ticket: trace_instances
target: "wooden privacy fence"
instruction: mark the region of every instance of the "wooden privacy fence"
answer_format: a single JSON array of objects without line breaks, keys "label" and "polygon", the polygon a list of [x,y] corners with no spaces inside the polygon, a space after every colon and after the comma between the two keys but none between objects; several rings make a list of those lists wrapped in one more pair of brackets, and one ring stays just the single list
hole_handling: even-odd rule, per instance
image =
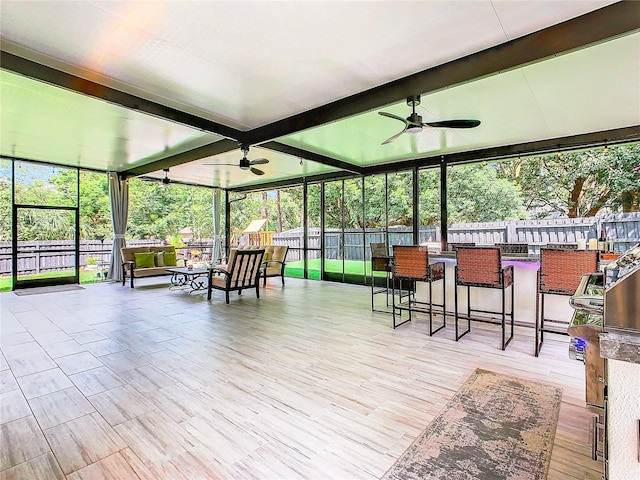
[{"label": "wooden privacy fence", "polygon": [[[529,245],[529,254],[538,254],[541,246],[559,243],[576,243],[580,239],[598,238],[601,230],[614,240],[614,248],[616,252],[624,252],[640,241],[640,213],[626,213],[600,217],[551,219],[477,223],[453,224],[448,227],[449,243],[462,243],[471,242],[480,245],[491,245],[501,243],[523,243]],[[385,231],[380,229],[327,229],[325,233],[325,259],[369,260],[370,254],[368,246],[372,243],[385,243]],[[298,228],[273,235],[273,245],[287,245],[292,249],[303,249],[303,228]],[[388,231],[388,245],[411,245],[413,241],[413,227],[390,227]],[[440,244],[440,226],[421,226],[418,233],[419,243],[427,243]],[[320,249],[320,228],[308,228],[309,249]],[[291,261],[303,258],[294,258],[290,254],[287,258]]]},{"label": "wooden privacy fence", "polygon": [[[74,242],[69,240],[61,240],[57,241],[30,241],[18,242],[19,249],[22,253],[18,254],[18,271],[21,275],[34,274],[71,269],[74,268],[75,256],[74,252],[75,246]],[[111,257],[112,241],[88,240],[81,240],[80,245],[80,267],[84,268],[93,263],[99,263],[106,264],[110,263]],[[210,258],[212,247],[212,241],[193,242],[178,250],[179,256],[190,259],[192,250],[200,252],[199,257],[203,259]],[[11,257],[12,247],[11,242],[0,242],[0,275],[8,275],[12,272]],[[127,246],[164,245],[163,240],[127,240]]]},{"label": "wooden privacy fence", "polygon": [[623,214],[614,214],[601,217],[567,218],[484,223],[454,224],[448,228],[449,243],[461,243],[470,242],[489,245],[500,243],[527,243],[530,247],[529,253],[538,254],[540,246],[557,243],[576,243],[580,239],[598,238],[603,229],[606,237],[611,237],[614,241],[615,252],[624,252],[640,241],[640,213],[625,213]]},{"label": "wooden privacy fence", "polygon": [[[552,243],[576,243],[580,239],[597,238],[602,230],[613,239],[616,252],[623,252],[640,241],[640,213],[626,213],[593,218],[528,220],[500,222],[453,224],[448,227],[449,243],[462,243],[471,242],[483,245],[502,243],[528,243],[530,254],[538,254],[540,246]],[[73,268],[74,257],[73,253],[74,245],[72,241],[36,241],[32,242],[19,242],[19,249],[28,253],[20,253],[18,260],[18,273],[27,274],[62,270]],[[325,259],[370,260],[369,243],[385,242],[385,231],[378,229],[327,229],[325,233]],[[303,260],[304,230],[300,227],[285,232],[272,234],[271,244],[289,246],[288,261]],[[99,262],[110,262],[112,241],[84,240],[80,242],[80,267],[86,267],[88,258],[92,258]],[[211,258],[213,240],[203,239],[189,244],[178,250],[181,258],[207,260]],[[413,227],[390,227],[388,231],[388,245],[411,245],[413,241]],[[421,226],[418,233],[420,243],[440,244],[440,231],[438,226]],[[0,275],[11,274],[11,242],[0,242]],[[310,258],[318,258],[321,245],[320,228],[308,228],[308,247],[311,251]],[[127,246],[160,245],[166,243],[161,240],[127,240]]]}]

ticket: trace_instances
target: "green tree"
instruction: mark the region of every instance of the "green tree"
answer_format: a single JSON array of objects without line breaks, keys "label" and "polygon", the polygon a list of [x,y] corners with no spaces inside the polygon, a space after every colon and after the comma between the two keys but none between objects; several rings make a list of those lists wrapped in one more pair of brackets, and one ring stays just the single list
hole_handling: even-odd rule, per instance
[{"label": "green tree", "polygon": [[81,239],[85,240],[106,239],[112,238],[113,232],[110,209],[108,189],[108,176],[104,173],[89,172],[83,171],[80,175],[80,217]]},{"label": "green tree", "polygon": [[534,218],[542,218],[552,215],[560,215],[572,218],[596,216],[600,211],[619,212],[640,212],[640,176],[633,171],[640,163],[640,144],[633,144],[575,152],[559,153],[523,159],[514,159],[500,164],[500,176],[514,182],[522,189],[525,207]]},{"label": "green tree", "polygon": [[388,222],[389,226],[397,225],[406,226],[411,226],[413,223],[413,197],[412,172],[401,172],[387,175],[387,186]]},{"label": "green tree", "polygon": [[264,207],[262,197],[262,192],[250,192],[252,193],[247,193],[245,198],[240,200],[234,201],[231,205],[231,213],[230,226],[231,230],[242,230],[253,220],[262,218],[262,212]]},{"label": "green tree", "polygon": [[419,223],[423,226],[440,224],[440,169],[428,169],[419,171]]},{"label": "green tree", "polygon": [[353,229],[359,229],[364,227],[362,204],[362,183],[361,178],[348,179],[344,181],[344,201],[345,205],[344,212],[344,228]]},{"label": "green tree", "polygon": [[129,185],[129,213],[127,237],[133,239],[151,238],[164,240],[178,233],[182,228],[191,227],[194,233],[194,239],[213,238],[212,206],[213,196],[211,189],[174,184],[164,185],[158,182],[132,178]]},{"label": "green tree", "polygon": [[11,162],[0,158],[0,241],[11,241],[12,221],[11,194]]},{"label": "green tree", "polygon": [[366,177],[364,183],[365,205],[365,223],[367,228],[378,228],[386,226],[386,184],[385,175],[375,175]]},{"label": "green tree", "polygon": [[527,218],[527,213],[523,207],[522,197],[518,186],[508,179],[498,177],[498,165],[492,163],[488,164],[480,163],[450,167],[447,173],[448,207],[448,219],[450,223],[490,222]]},{"label": "green tree", "polygon": [[285,231],[303,226],[302,218],[303,212],[303,194],[302,187],[295,187],[281,190],[279,198],[280,202],[280,213],[282,224],[280,231]]}]

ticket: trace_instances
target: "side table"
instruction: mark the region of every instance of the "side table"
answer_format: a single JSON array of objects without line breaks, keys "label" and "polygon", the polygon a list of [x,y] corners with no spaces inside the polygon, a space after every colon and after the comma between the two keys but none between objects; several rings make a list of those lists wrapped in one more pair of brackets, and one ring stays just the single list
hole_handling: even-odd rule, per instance
[{"label": "side table", "polygon": [[165,270],[172,274],[170,281],[171,283],[170,289],[185,289],[189,290],[189,294],[201,290],[206,290],[208,286],[208,279],[209,269],[199,268],[190,269],[183,267],[165,268]]}]

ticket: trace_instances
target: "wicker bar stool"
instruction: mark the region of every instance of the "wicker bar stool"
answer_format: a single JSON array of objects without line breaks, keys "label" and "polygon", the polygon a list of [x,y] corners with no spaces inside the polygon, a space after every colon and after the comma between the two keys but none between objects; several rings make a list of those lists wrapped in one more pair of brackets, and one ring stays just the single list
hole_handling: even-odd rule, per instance
[{"label": "wicker bar stool", "polygon": [[599,255],[597,251],[575,250],[564,248],[541,248],[540,253],[540,266],[537,276],[535,340],[535,356],[538,356],[544,340],[544,332],[568,335],[567,331],[570,321],[554,320],[545,318],[545,295],[548,294],[569,296],[574,294],[584,273],[598,273]]},{"label": "wicker bar stool", "polygon": [[[391,265],[391,255],[390,257],[385,243],[370,243],[371,257],[371,308],[373,312],[392,313],[386,310],[375,309],[374,299],[375,295],[384,293],[386,297],[386,306],[391,307],[389,300],[389,296],[391,289],[389,283],[389,277],[392,272]],[[377,287],[375,284],[375,272],[385,272],[385,287]]]},{"label": "wicker bar stool", "polygon": [[[513,276],[513,266],[501,267],[501,251],[499,247],[457,247],[456,252],[457,263],[455,269],[455,336],[457,341],[471,331],[471,320],[501,325],[502,334],[501,339],[501,348],[503,351],[513,338],[514,332],[514,299]],[[498,289],[502,291],[501,311],[490,311],[471,308],[470,299],[470,287],[476,287]],[[467,329],[459,335],[459,320],[461,316],[458,312],[458,286],[467,286],[467,313],[462,317],[468,321]],[[501,314],[500,322],[485,318],[471,317],[471,313],[478,313]],[[506,312],[506,299],[505,292],[508,287],[511,287],[511,309],[509,313]],[[510,334],[507,340],[506,335],[506,320],[509,316],[510,326]]]},{"label": "wicker bar stool", "polygon": [[[419,246],[394,246],[392,267],[393,273],[392,287],[393,321],[393,328],[410,321],[412,317],[412,312],[429,313],[429,336],[446,327],[446,313],[445,309],[446,295],[445,266],[444,262],[429,263],[428,251],[427,247]],[[426,282],[429,286],[429,302],[417,301],[415,295],[416,282]],[[433,283],[442,279],[443,293],[443,299],[442,304],[433,303]],[[433,307],[439,307],[443,316],[443,324],[434,331],[433,326]],[[402,310],[407,310],[410,318],[396,325],[396,315],[399,311],[402,320]],[[403,283],[409,282],[408,290],[412,293],[407,296],[407,302],[402,302]],[[395,286],[397,281],[400,291],[400,303],[396,304]]]}]

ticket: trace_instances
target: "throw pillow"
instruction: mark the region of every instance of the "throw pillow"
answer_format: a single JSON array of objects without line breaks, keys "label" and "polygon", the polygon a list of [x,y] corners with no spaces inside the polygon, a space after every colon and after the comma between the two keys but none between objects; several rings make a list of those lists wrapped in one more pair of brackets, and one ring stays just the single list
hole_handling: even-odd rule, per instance
[{"label": "throw pillow", "polygon": [[170,267],[178,265],[177,264],[177,260],[176,253],[174,252],[164,252],[163,256],[164,262],[164,266]]},{"label": "throw pillow", "polygon": [[134,255],[136,268],[152,268],[155,266],[154,261],[155,256],[153,252],[147,252],[145,253],[135,253]]},{"label": "throw pillow", "polygon": [[155,266],[158,267],[162,267],[166,266],[164,260],[164,253],[166,252],[158,252],[156,253],[155,254]]}]

